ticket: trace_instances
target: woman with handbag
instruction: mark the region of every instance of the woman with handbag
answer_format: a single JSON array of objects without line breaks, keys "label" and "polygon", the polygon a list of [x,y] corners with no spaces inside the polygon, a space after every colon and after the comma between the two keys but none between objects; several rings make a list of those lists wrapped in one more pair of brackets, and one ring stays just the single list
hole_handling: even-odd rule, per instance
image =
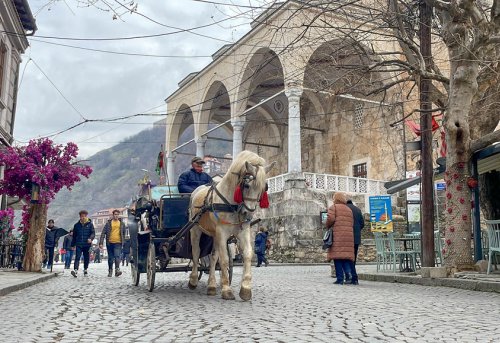
[{"label": "woman with handbag", "polygon": [[346,205],[347,201],[346,194],[339,192],[335,192],[333,199],[333,204],[328,210],[326,225],[327,228],[332,228],[333,238],[333,243],[328,251],[327,258],[334,261],[336,278],[335,284],[343,285],[344,281],[344,273],[349,276],[351,273],[351,261],[354,261],[354,246],[353,223],[353,215],[351,209]]}]

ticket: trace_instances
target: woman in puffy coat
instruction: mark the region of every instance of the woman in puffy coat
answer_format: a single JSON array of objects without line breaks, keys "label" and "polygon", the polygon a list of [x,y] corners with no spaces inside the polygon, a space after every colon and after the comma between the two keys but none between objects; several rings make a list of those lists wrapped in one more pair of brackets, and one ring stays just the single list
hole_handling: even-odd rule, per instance
[{"label": "woman in puffy coat", "polygon": [[336,279],[335,284],[344,284],[344,272],[346,275],[351,274],[350,265],[351,265],[350,261],[354,261],[354,246],[353,223],[353,215],[351,209],[346,205],[347,201],[345,194],[340,192],[336,192],[333,198],[334,204],[329,207],[327,216],[326,227],[333,229],[333,243],[328,252],[328,260],[333,260],[335,265],[336,273]]}]

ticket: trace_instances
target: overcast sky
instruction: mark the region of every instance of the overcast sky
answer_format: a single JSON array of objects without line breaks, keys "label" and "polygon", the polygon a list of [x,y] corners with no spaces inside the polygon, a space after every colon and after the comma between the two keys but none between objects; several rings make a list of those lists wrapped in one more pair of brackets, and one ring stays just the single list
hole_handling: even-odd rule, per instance
[{"label": "overcast sky", "polygon": [[[47,7],[49,0],[29,0],[32,11],[36,18],[38,30],[30,42],[31,46],[23,56],[14,134],[16,144],[63,130],[82,121],[82,117],[89,119],[102,119],[130,115],[137,113],[166,111],[165,98],[177,88],[177,83],[189,73],[201,69],[210,62],[212,58],[194,56],[209,56],[229,41],[233,42],[248,32],[251,15],[249,8],[218,5],[191,0],[137,0],[137,12],[160,23],[156,23],[135,13],[121,14],[121,19],[113,20],[113,13],[94,7],[78,7],[78,0],[59,0]],[[106,123],[88,123],[80,127],[56,136],[54,140],[59,143],[74,142],[80,146],[80,156],[85,157],[115,144],[123,139],[149,127],[162,117],[138,117],[112,124]],[[91,38],[110,38],[157,34],[175,31],[160,24],[186,29],[209,24],[227,18],[224,22],[194,31],[217,39],[204,38],[190,33],[182,33],[152,38],[110,41],[77,41],[43,38],[39,36]],[[96,49],[142,54],[167,55],[179,55],[183,58],[162,58],[116,55],[58,46],[40,42],[42,41]],[[253,0],[217,0],[224,3],[260,5],[263,1]],[[47,78],[54,82],[55,88]],[[118,3],[112,0],[108,3]]]}]

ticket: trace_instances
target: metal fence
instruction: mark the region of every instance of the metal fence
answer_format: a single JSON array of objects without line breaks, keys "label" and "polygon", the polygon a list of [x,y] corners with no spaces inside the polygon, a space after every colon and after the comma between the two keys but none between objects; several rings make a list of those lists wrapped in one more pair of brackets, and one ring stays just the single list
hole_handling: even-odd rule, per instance
[{"label": "metal fence", "polygon": [[20,239],[6,239],[0,241],[0,268],[16,268],[20,270],[22,267],[22,262],[24,254],[24,242]]}]

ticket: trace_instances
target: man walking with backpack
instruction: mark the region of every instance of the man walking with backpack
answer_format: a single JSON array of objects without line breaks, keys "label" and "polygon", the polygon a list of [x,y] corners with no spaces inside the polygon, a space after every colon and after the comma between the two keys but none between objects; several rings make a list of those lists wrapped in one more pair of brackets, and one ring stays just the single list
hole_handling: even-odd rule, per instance
[{"label": "man walking with backpack", "polygon": [[125,241],[126,227],[122,220],[119,218],[120,212],[118,209],[113,210],[113,215],[112,219],[108,220],[104,227],[100,239],[99,246],[102,250],[104,239],[106,236],[106,245],[108,253],[108,277],[112,277],[113,271],[113,261],[115,264],[115,277],[119,277],[122,273],[120,270],[120,265],[122,254],[122,248]]},{"label": "man walking with backpack", "polygon": [[92,244],[92,240],[94,239],[95,235],[95,230],[91,220],[87,216],[89,211],[83,210],[79,212],[80,220],[74,225],[73,232],[73,236],[71,246],[72,248],[76,249],[76,253],[74,265],[74,270],[70,272],[76,279],[79,267],[80,259],[83,253],[84,265],[84,276],[88,276],[88,266],[90,261],[90,257],[89,250]]}]

